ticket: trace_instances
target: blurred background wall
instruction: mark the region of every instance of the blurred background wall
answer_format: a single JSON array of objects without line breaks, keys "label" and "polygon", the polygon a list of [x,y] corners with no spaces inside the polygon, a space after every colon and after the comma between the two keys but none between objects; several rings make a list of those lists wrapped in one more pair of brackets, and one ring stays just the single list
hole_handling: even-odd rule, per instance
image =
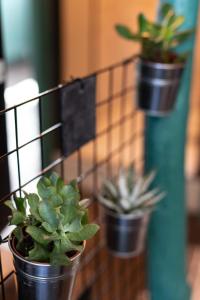
[{"label": "blurred background wall", "polygon": [[[61,36],[60,40],[61,50],[61,79],[65,79],[71,76],[81,76],[103,67],[111,64],[138,52],[139,48],[136,43],[128,42],[118,37],[114,29],[115,23],[124,23],[136,30],[137,22],[136,23],[138,12],[144,12],[148,18],[156,18],[158,0],[142,0],[138,2],[131,0],[83,0],[60,0],[60,24]],[[191,105],[188,130],[188,140],[186,152],[186,173],[189,178],[199,174],[200,168],[200,88],[199,84],[200,70],[200,29],[197,32],[198,38],[197,40],[191,96]]]}]

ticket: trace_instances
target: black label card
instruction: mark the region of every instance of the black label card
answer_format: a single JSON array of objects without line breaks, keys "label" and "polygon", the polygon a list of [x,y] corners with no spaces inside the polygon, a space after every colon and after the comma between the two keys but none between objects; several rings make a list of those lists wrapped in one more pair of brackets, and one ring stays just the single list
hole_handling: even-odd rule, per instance
[{"label": "black label card", "polygon": [[63,155],[68,156],[72,153],[91,140],[95,139],[96,126],[95,109],[96,87],[96,76],[92,76],[85,79],[76,80],[62,89],[61,92],[61,117],[63,125],[62,128],[62,137]]}]

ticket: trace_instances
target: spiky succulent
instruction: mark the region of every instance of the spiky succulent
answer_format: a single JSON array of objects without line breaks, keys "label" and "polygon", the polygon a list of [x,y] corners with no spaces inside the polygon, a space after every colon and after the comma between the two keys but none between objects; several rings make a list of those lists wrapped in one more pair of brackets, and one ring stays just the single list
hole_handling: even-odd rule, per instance
[{"label": "spiky succulent", "polygon": [[141,55],[140,55],[143,59],[155,62],[168,63],[184,62],[186,60],[188,53],[175,53],[175,48],[184,42],[190,37],[194,30],[190,29],[181,31],[180,28],[183,24],[185,20],[184,16],[176,14],[172,5],[168,3],[164,3],[161,7],[160,12],[160,20],[156,22],[149,21],[143,14],[138,14],[138,31],[134,34],[131,29],[125,25],[119,24],[116,25],[116,29],[119,35],[126,39],[139,42],[141,45]]},{"label": "spiky succulent", "polygon": [[150,189],[150,186],[153,181],[155,177],[156,173],[155,171],[150,172],[147,176],[140,176],[135,173],[133,167],[131,167],[127,170],[129,171],[121,170],[117,179],[118,180],[108,180],[103,183],[101,191],[98,197],[99,200],[102,205],[120,214],[135,214],[143,212],[145,210],[151,210],[155,205],[158,202],[165,196],[165,193],[160,191],[159,188]]},{"label": "spiky succulent", "polygon": [[52,173],[49,177],[42,177],[39,181],[37,185],[38,194],[34,193],[29,194],[24,192],[24,197],[15,197],[15,199],[6,201],[6,205],[12,210],[12,215],[10,218],[10,225],[17,225],[13,232],[16,239],[16,248],[27,260],[34,261],[47,262],[53,265],[66,265],[71,262],[67,254],[83,250],[83,241],[91,238],[98,230],[98,225],[88,223],[88,213],[86,207],[88,203],[87,199],[80,201],[80,195],[76,179],[72,181],[69,184],[65,185],[62,179],[56,173]]}]

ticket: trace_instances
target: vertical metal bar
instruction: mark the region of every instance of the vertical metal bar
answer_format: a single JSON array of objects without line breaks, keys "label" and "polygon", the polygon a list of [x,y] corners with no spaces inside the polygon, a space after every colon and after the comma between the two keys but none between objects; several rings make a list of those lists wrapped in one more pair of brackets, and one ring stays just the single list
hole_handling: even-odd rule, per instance
[{"label": "vertical metal bar", "polygon": [[[121,121],[119,133],[119,140],[122,141],[123,141],[124,133],[124,121],[123,119],[125,110],[126,100],[126,93],[125,91],[127,79],[127,64],[123,64],[122,68],[122,73],[121,90],[120,107],[120,117],[122,121]],[[119,159],[119,163],[120,169],[123,165],[123,148],[122,150],[122,155],[120,155]]]},{"label": "vertical metal bar", "polygon": [[[93,165],[94,169],[93,176],[93,185],[94,191],[96,194],[98,187],[98,167],[97,148],[97,141],[95,138],[93,141]],[[97,291],[97,287],[95,287],[94,292],[96,299],[102,299],[102,289],[103,285],[102,284],[101,277],[96,280],[99,280],[99,287],[100,287]],[[95,272],[98,272],[99,269],[101,264],[100,256],[99,251],[96,255],[96,256],[94,259],[94,264]],[[98,244],[100,241],[99,237],[97,235],[95,238],[94,236],[95,242],[95,244]],[[98,206],[96,206],[97,208],[98,210]],[[95,209],[95,206],[94,207]]]},{"label": "vertical metal bar", "polygon": [[[80,177],[82,174],[82,157],[81,150],[80,147],[77,151],[77,170],[78,176],[76,177]],[[87,273],[86,268],[83,268],[81,271],[81,277],[80,275],[81,281],[82,292],[84,292],[84,291],[87,286]],[[79,183],[79,188],[81,196],[82,196],[83,189],[82,182],[81,180]]]},{"label": "vertical metal bar", "polygon": [[[39,120],[40,130],[40,134],[42,134],[43,130],[43,120],[42,105],[41,101],[42,103],[41,97],[39,97]],[[45,166],[44,165],[44,143],[43,138],[42,136],[40,140],[41,148],[41,160],[42,170],[43,170]]]},{"label": "vertical metal bar", "polygon": [[21,177],[20,164],[19,149],[19,145],[18,130],[18,124],[17,113],[17,109],[18,108],[14,107],[14,113],[15,129],[15,133],[16,143],[16,147],[17,163],[18,177],[19,189],[20,197],[21,195]]},{"label": "vertical metal bar", "polygon": [[107,117],[108,122],[107,131],[107,155],[109,158],[107,164],[107,177],[113,176],[112,175],[112,166],[110,160],[110,155],[112,147],[112,136],[111,132],[112,128],[112,106],[111,100],[112,102],[113,86],[113,68],[110,68],[109,71],[109,75],[108,92],[108,100]]},{"label": "vertical metal bar", "polygon": [[[107,178],[109,178],[113,176],[112,171],[112,161],[110,155],[112,147],[112,102],[113,98],[114,78],[114,68],[110,68],[109,70],[108,95],[108,103],[107,120],[108,124],[107,125],[107,155],[109,158],[107,164]],[[115,273],[115,259],[109,252],[107,259],[107,265],[112,271],[113,269],[113,276],[112,281],[110,285],[110,290],[112,294],[113,299],[117,300],[119,296],[118,289],[118,275],[116,271]]]},{"label": "vertical metal bar", "polygon": [[[4,90],[6,78],[6,68],[4,58],[3,48],[2,29],[2,15],[1,10],[2,12],[1,5],[2,5],[1,0],[0,5],[0,110],[4,110],[5,108]],[[0,198],[3,197],[10,192],[10,184],[8,160],[8,156],[3,158],[5,159],[0,160],[0,176],[1,180],[0,191]],[[8,150],[7,147],[7,141],[6,120],[6,113],[5,113],[0,116],[0,133],[1,137],[0,144],[0,156],[6,154]],[[4,206],[1,207],[0,226],[0,231],[7,223],[7,217],[9,213],[7,208]]]}]

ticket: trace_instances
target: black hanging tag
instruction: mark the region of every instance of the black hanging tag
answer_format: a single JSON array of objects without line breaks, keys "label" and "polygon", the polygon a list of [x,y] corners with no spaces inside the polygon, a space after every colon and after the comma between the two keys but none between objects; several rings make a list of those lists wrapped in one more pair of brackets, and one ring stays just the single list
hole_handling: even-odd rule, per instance
[{"label": "black hanging tag", "polygon": [[62,89],[61,92],[61,117],[63,125],[62,128],[62,137],[63,155],[68,156],[72,153],[91,140],[95,139],[96,126],[95,109],[96,87],[96,76],[92,76],[85,79],[80,79],[76,80]]}]

